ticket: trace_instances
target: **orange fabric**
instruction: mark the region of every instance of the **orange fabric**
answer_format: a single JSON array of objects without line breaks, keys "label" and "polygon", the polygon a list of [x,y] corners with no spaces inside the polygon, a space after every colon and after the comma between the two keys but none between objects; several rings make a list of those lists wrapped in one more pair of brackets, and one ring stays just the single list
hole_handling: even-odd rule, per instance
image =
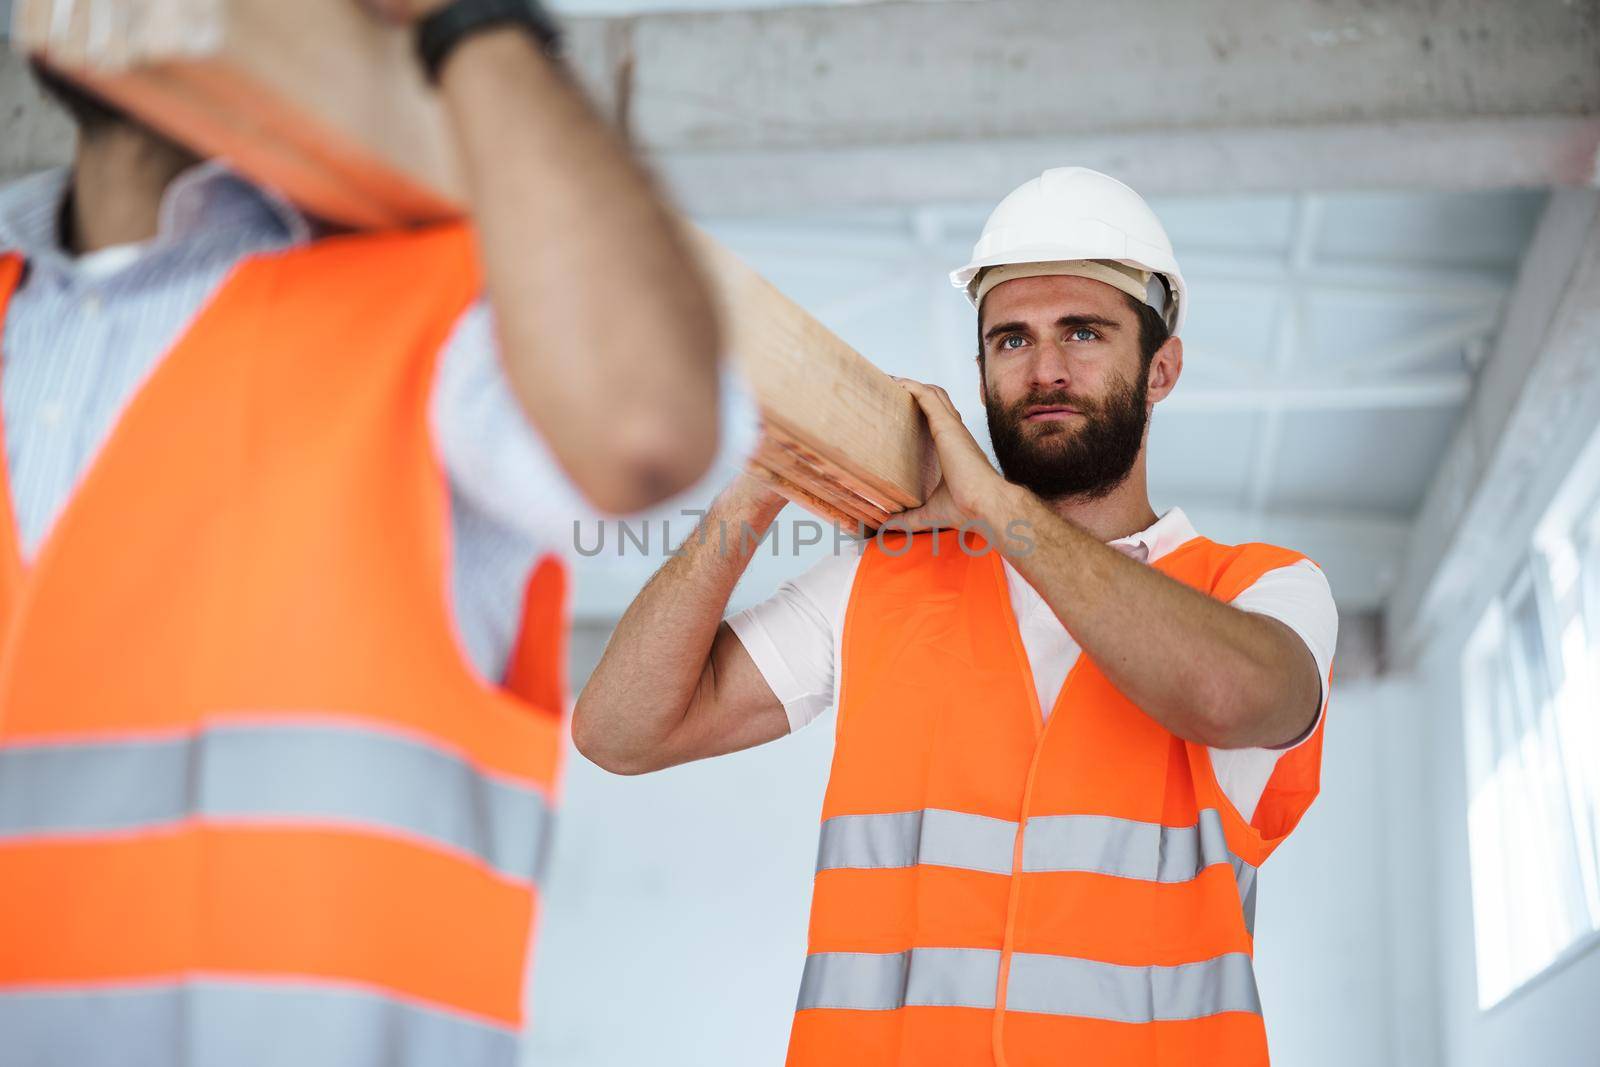
[{"label": "orange fabric", "polygon": [[551,556],[540,560],[533,569],[526,586],[522,616],[522,625],[506,675],[505,688],[538,707],[561,710],[564,699],[566,647],[564,627],[549,628],[550,621],[566,617],[566,591],[565,568],[557,558]]},{"label": "orange fabric", "polygon": [[923,870],[911,868],[864,869],[837,869],[818,872],[813,896],[810,943],[813,952],[898,952],[913,944],[996,949],[1001,946],[996,932],[1004,927],[1009,895],[1008,878],[993,873],[945,867],[929,867]]},{"label": "orange fabric", "polygon": [[[0,914],[0,984],[102,982],[190,972],[314,976],[379,987],[503,1022],[517,1021],[526,939],[511,935],[531,922],[532,894],[485,870],[403,841],[362,834],[217,823],[131,838],[26,844],[0,849],[5,908]],[[70,923],[41,922],[44,917],[66,915]]]},{"label": "orange fabric", "polygon": [[1192,1067],[1198,1063],[1231,1067],[1250,1067],[1267,1063],[1265,1035],[1261,1017],[1244,1013],[1231,1013],[1192,1020],[1135,1024],[1012,1011],[1005,1016],[1007,1067],[1058,1067],[1065,1062],[1089,1065],[1150,1065],[1157,1067]]},{"label": "orange fabric", "polygon": [[[1203,808],[1218,810],[1230,851],[1258,866],[1297,821],[1316,794],[1321,734],[1281,759],[1252,826],[1241,819],[1218,787],[1206,747],[1180,740],[1126,699],[1085,655],[1070,672],[1047,722],[1043,718],[998,555],[969,534],[964,552],[954,532],[888,536],[866,548],[843,623],[836,749],[822,818],[945,809],[1026,824],[1030,816],[1095,815],[1177,827],[1194,826]],[[1233,869],[1225,864],[1209,865],[1190,881],[1165,883],[1082,871],[1026,872],[1021,868],[1025,831],[1016,836],[1010,875],[934,866],[823,870],[816,878],[809,951],[895,953],[917,948],[988,948],[1002,951],[995,1003],[1005,1005],[1013,952],[1040,953],[1130,966],[1174,966],[1253,950]],[[1239,1010],[1180,1022],[1140,1024],[1002,1010],[926,1007],[852,1011],[829,1007],[797,1012],[788,1063],[1037,1064],[1071,1062],[1090,1064],[1253,1064],[1267,1061],[1261,1017]],[[1266,572],[1303,557],[1266,545],[1221,546],[1197,537],[1153,565],[1171,577],[1226,601]]]},{"label": "orange fabric", "polygon": [[1191,883],[1163,884],[1081,872],[1035,872],[1018,876],[1018,913],[1014,950],[1080,957],[1127,965],[1176,965],[1229,952],[1250,952],[1251,940],[1240,920],[1238,893],[1231,869],[1213,865]]},{"label": "orange fabric", "polygon": [[[554,559],[536,568],[509,688],[487,685],[466,662],[448,608],[448,491],[429,433],[428,406],[437,352],[480,286],[471,236],[463,226],[338,238],[241,263],[131,401],[31,565],[23,565],[10,520],[0,532],[0,746],[91,743],[191,731],[216,720],[287,721],[323,715],[418,739],[501,779],[550,794],[562,749],[561,638],[565,574]],[[476,859],[394,835],[189,820],[152,832],[39,836],[0,842],[0,985],[219,970],[248,975],[310,975],[361,982],[512,1024],[521,1020],[523,956],[536,903],[534,888],[491,873]],[[0,260],[0,302],[19,274],[17,259]]]},{"label": "orange fabric", "polygon": [[[11,614],[10,607],[20,594],[23,578],[23,568],[13,540],[18,527],[14,516],[7,464],[0,462],[0,648],[4,645]],[[19,255],[0,255],[0,327],[4,323],[10,299],[24,272],[25,262]]]},{"label": "orange fabric", "polygon": [[847,1065],[893,1063],[925,1065],[968,1065],[989,1062],[992,1011],[968,1008],[906,1008],[893,1012],[860,1012],[818,1008],[797,1014],[792,1033],[788,1057],[789,1063]]}]

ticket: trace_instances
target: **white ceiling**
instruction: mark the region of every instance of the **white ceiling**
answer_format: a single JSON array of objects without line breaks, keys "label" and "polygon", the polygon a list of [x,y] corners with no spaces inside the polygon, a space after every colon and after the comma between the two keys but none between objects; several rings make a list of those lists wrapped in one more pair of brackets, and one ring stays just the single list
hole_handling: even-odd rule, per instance
[{"label": "white ceiling", "polygon": [[[1157,509],[1181,504],[1206,534],[1226,540],[1277,538],[1320,559],[1346,608],[1376,608],[1393,582],[1405,533],[1457,421],[1544,200],[1543,193],[1350,193],[1152,200],[1169,231],[1193,293],[1183,382],[1156,413],[1151,436],[1151,486]],[[890,373],[935,381],[948,389],[981,440],[985,438],[976,389],[974,313],[944,275],[963,261],[988,209],[986,204],[739,220],[702,219],[709,229],[868,358]],[[592,617],[615,615],[662,560],[660,551],[616,557],[614,536],[603,553],[579,567],[578,613]],[[780,525],[778,556],[760,555],[735,600],[736,605],[763,595],[820,550],[793,551],[794,528]],[[662,513],[703,503],[732,474],[732,455],[701,489]],[[680,540],[691,523],[679,517],[671,537]]]}]

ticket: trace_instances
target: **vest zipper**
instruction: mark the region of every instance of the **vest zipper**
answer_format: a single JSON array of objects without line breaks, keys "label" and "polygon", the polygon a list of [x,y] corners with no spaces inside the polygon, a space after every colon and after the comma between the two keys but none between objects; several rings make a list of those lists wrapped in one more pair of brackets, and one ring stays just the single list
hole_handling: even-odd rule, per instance
[{"label": "vest zipper", "polygon": [[1008,1067],[1004,1046],[1004,1022],[1010,963],[1014,950],[1016,919],[1020,901],[1020,881],[1027,818],[1035,779],[1050,724],[1060,718],[1067,694],[1085,658],[1082,649],[1057,694],[1050,717],[1046,721],[1039,703],[1031,665],[1021,640],[1020,629],[1011,600],[1002,558],[995,552],[994,575],[1009,624],[1008,635],[1021,670],[1024,692],[1034,713],[1035,743],[1025,784],[1014,842],[1006,918],[999,964],[992,1031],[992,1050],[996,1067]]}]

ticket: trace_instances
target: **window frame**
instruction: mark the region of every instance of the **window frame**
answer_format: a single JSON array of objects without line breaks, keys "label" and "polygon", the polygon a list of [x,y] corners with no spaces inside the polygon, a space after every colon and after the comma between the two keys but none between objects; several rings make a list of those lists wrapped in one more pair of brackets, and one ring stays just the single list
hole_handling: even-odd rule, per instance
[{"label": "window frame", "polygon": [[[1530,972],[1502,983],[1491,1001],[1485,998],[1485,977],[1486,923],[1500,923],[1498,942],[1487,950],[1502,953],[1530,928],[1513,919],[1515,882],[1497,875],[1492,902],[1475,872],[1486,862],[1475,857],[1472,807],[1499,772],[1498,766],[1527,733],[1552,728],[1560,732],[1564,687],[1573,667],[1566,663],[1561,633],[1573,613],[1582,627],[1586,651],[1600,645],[1595,633],[1600,627],[1600,497],[1598,493],[1579,521],[1569,523],[1558,536],[1538,538],[1499,592],[1491,598],[1461,651],[1461,666],[1464,764],[1467,818],[1469,891],[1473,908],[1474,976],[1479,1014],[1493,1013],[1600,948],[1600,916],[1589,894],[1562,921],[1581,916],[1588,924]],[[1565,613],[1553,580],[1552,562],[1564,550],[1575,569],[1572,612]],[[1530,598],[1539,647],[1538,677],[1528,674],[1535,665],[1520,644],[1517,619]],[[1503,824],[1507,800],[1496,800],[1497,852],[1488,862],[1504,869],[1516,851]],[[1587,848],[1569,805],[1553,806],[1567,817],[1567,847]],[[1572,881],[1591,894],[1585,855],[1573,855]],[[1488,689],[1497,683],[1516,708],[1501,708],[1502,694]],[[1508,974],[1516,975],[1514,953],[1501,959]],[[1527,706],[1522,697],[1544,697],[1546,707]],[[1600,678],[1590,666],[1589,682],[1600,691]],[[1482,909],[1494,904],[1499,914],[1487,916]],[[1557,744],[1567,739],[1558,732]]]}]

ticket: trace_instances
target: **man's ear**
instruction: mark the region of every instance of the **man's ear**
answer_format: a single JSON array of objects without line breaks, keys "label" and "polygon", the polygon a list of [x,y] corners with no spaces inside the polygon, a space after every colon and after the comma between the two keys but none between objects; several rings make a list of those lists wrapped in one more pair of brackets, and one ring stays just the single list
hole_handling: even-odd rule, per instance
[{"label": "man's ear", "polygon": [[1183,364],[1183,348],[1181,339],[1175,335],[1165,341],[1153,356],[1147,375],[1147,393],[1149,402],[1153,404],[1162,400],[1172,392],[1181,375]]}]

